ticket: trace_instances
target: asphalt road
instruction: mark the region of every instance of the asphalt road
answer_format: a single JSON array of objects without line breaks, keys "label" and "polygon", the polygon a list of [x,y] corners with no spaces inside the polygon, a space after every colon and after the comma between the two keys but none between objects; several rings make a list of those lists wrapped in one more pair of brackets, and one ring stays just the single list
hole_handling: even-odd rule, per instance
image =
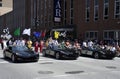
[{"label": "asphalt road", "polygon": [[43,57],[41,56],[38,62],[27,62],[13,63],[9,60],[4,60],[2,54],[2,50],[0,50],[0,79],[120,79],[120,58],[117,57],[112,60],[100,59],[96,59],[88,57],[80,57],[76,60],[57,60],[53,58],[49,58]]}]

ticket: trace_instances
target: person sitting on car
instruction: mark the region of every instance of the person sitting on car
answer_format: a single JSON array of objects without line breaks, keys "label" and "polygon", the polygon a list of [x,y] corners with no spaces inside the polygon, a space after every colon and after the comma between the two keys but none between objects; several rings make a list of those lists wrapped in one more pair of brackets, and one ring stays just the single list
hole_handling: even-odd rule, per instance
[{"label": "person sitting on car", "polygon": [[115,55],[119,57],[120,55],[120,46],[118,45],[116,45],[116,52],[117,54]]},{"label": "person sitting on car", "polygon": [[86,41],[83,41],[82,46],[86,48],[87,46],[88,48],[87,43]]},{"label": "person sitting on car", "polygon": [[88,43],[88,48],[91,50],[93,50],[93,42],[90,40]]},{"label": "person sitting on car", "polygon": [[73,47],[77,49],[81,49],[80,45],[76,39],[73,46]]},{"label": "person sitting on car", "polygon": [[71,49],[72,47],[72,46],[69,40],[68,39],[65,43],[65,47]]}]

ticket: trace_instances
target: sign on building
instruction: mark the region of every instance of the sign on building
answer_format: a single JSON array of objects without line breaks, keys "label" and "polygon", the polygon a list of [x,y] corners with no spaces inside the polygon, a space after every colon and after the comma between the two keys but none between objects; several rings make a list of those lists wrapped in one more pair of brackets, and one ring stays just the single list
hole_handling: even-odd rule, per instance
[{"label": "sign on building", "polygon": [[61,0],[54,0],[54,21],[57,22],[61,22]]}]

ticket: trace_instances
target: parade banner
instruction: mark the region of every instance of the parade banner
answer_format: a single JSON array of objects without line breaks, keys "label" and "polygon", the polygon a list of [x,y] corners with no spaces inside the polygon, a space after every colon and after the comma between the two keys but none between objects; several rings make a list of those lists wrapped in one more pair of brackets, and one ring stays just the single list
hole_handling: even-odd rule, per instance
[{"label": "parade banner", "polygon": [[61,0],[54,0],[54,21],[57,22],[61,22]]}]

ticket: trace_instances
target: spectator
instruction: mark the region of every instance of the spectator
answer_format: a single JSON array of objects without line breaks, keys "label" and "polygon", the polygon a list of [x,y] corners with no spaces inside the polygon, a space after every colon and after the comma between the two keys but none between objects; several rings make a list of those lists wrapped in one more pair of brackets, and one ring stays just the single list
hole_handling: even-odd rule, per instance
[{"label": "spectator", "polygon": [[27,42],[27,46],[30,50],[32,47],[32,41],[29,39]]},{"label": "spectator", "polygon": [[44,41],[42,39],[39,44],[40,48],[40,52],[41,54],[43,49],[44,43]]},{"label": "spectator", "polygon": [[1,49],[3,50],[4,49],[3,40],[4,39],[0,39]]},{"label": "spectator", "polygon": [[35,52],[38,52],[39,44],[37,40],[34,45],[35,48]]}]

